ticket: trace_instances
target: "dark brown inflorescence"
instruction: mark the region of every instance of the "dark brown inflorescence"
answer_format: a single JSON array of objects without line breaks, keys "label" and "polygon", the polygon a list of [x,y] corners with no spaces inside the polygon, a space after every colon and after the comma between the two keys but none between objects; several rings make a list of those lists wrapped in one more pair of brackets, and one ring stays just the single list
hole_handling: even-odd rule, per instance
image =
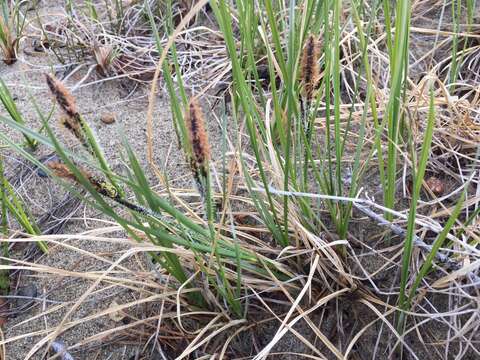
[{"label": "dark brown inflorescence", "polygon": [[[97,178],[91,174],[84,170],[80,170],[83,176],[86,178],[99,194],[106,196],[110,198],[114,199],[118,198],[118,192],[113,187],[103,180]],[[78,180],[74,173],[64,164],[56,161],[51,161],[47,165],[53,172],[56,176],[62,178],[78,182]]]},{"label": "dark brown inflorescence", "polygon": [[303,91],[302,95],[309,101],[311,101],[315,94],[320,76],[320,67],[319,63],[320,53],[320,42],[314,35],[310,35],[307,39],[303,50],[301,58],[300,79],[303,86]]},{"label": "dark brown inflorescence", "polygon": [[207,133],[205,129],[205,122],[202,110],[195,98],[192,98],[189,104],[188,109],[185,115],[185,119],[188,132],[188,135],[192,150],[192,155],[191,163],[192,169],[195,174],[204,176],[207,174],[209,157],[210,155],[210,150]]},{"label": "dark brown inflorescence", "polygon": [[83,146],[90,151],[89,147],[82,130],[82,118],[78,111],[75,100],[74,98],[61,81],[60,81],[50,74],[46,74],[46,78],[48,86],[65,115],[61,119],[61,124],[77,138]]},{"label": "dark brown inflorescence", "polygon": [[57,79],[53,76],[47,73],[46,80],[48,85],[52,93],[55,97],[57,102],[68,117],[74,119],[78,119],[79,115],[74,98],[67,89],[62,82]]}]

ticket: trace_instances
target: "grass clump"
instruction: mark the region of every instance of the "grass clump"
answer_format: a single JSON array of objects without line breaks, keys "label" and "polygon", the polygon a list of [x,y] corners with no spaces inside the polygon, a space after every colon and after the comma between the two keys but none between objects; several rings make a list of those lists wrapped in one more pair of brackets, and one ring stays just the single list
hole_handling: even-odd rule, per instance
[{"label": "grass clump", "polygon": [[[231,284],[242,278],[241,273],[254,274],[258,277],[268,277],[268,271],[281,272],[272,260],[266,258],[246,248],[238,247],[228,233],[222,233],[216,223],[217,213],[213,198],[214,191],[210,180],[209,169],[209,148],[203,115],[197,101],[193,98],[185,112],[185,124],[188,124],[189,148],[186,153],[190,161],[192,172],[205,206],[206,223],[202,220],[191,219],[157,194],[148,183],[146,176],[137,159],[126,140],[124,142],[128,165],[128,173],[123,175],[116,174],[108,167],[103,152],[87,122],[78,111],[74,98],[63,84],[52,76],[47,74],[47,83],[55,99],[65,116],[62,125],[72,133],[86,151],[89,159],[83,159],[73,155],[57,138],[47,122],[43,123],[49,137],[43,137],[38,133],[30,132],[21,124],[16,123],[19,129],[30,134],[36,140],[54,148],[61,161],[50,161],[45,170],[61,179],[82,187],[89,192],[93,199],[83,199],[120,223],[131,237],[141,242],[147,239],[155,244],[171,250],[159,253],[151,254],[153,260],[160,265],[180,283],[192,289],[187,295],[193,306],[204,307],[213,305],[208,299],[212,296],[195,286],[197,276],[188,275],[197,267],[214,290],[213,298],[225,299],[229,309],[237,316],[242,316],[242,305],[233,293]],[[176,254],[178,247],[187,248],[195,258],[195,268],[187,267],[180,256]],[[127,210],[129,214],[120,214],[114,205],[119,205]],[[137,204],[127,198],[127,194],[137,199]],[[78,164],[84,162],[85,166]]]},{"label": "grass clump", "polygon": [[0,7],[0,45],[3,55],[3,62],[8,65],[10,65],[16,62],[17,58],[20,41],[23,36],[23,31],[25,23],[25,18],[21,11],[21,7],[27,2],[23,1],[12,1],[2,0]]},{"label": "grass clump", "polygon": [[[55,151],[60,160],[49,163],[45,170],[83,200],[120,225],[128,236],[142,244],[151,243],[159,251],[147,250],[164,275],[176,279],[164,287],[168,293],[178,291],[177,310],[202,311],[226,321],[220,325],[207,325],[180,355],[185,357],[212,338],[204,334],[216,327],[242,326],[221,348],[222,357],[231,339],[257,324],[258,308],[281,324],[255,356],[262,359],[272,353],[289,331],[308,347],[308,356],[347,358],[355,350],[372,356],[395,357],[399,351],[415,358],[423,350],[443,353],[459,339],[458,351],[463,357],[462,346],[476,350],[473,338],[476,328],[464,315],[476,311],[475,288],[478,281],[478,230],[474,226],[478,216],[478,147],[475,142],[478,96],[450,84],[462,78],[462,60],[455,49],[451,67],[447,72],[435,65],[425,74],[412,76],[410,46],[415,31],[432,32],[412,25],[415,12],[409,0],[399,0],[393,9],[388,1],[354,2],[305,0],[300,2],[262,0],[258,3],[211,0],[180,7],[170,1],[160,8],[148,1],[114,9],[121,18],[109,24],[120,35],[133,21],[149,35],[145,52],[155,60],[148,70],[153,75],[147,115],[146,157],[150,167],[144,170],[121,129],[125,171],[110,166],[99,141],[65,84],[49,74],[46,82],[63,114],[62,126],[72,133],[79,148],[62,142],[46,119],[42,122],[47,135],[30,130],[20,120],[2,119],[5,124]],[[154,105],[159,84],[168,92],[174,130],[196,191],[173,189],[166,172],[154,160]],[[207,27],[219,51],[204,60],[205,68],[214,69],[208,81],[192,84],[191,63],[202,43],[194,34]],[[85,9],[92,23],[101,23],[102,13],[114,12],[89,3]],[[210,95],[218,84],[229,97],[215,100],[219,107],[209,112]],[[206,134],[216,119],[222,131],[220,140]],[[327,312],[333,314],[333,324],[342,330],[340,336],[327,328]],[[295,329],[303,321],[314,335],[312,340]],[[429,330],[438,324],[448,329],[441,340]],[[31,154],[10,141],[10,146],[41,167]],[[457,50],[461,25],[456,22],[451,39]],[[127,46],[112,59],[111,66],[129,51]],[[86,295],[65,315],[64,324]],[[74,21],[75,5],[69,2],[69,15]],[[461,5],[453,3],[457,21]],[[411,343],[422,343],[422,349],[412,348]],[[279,316],[272,304],[284,310]],[[116,40],[108,35],[108,47]],[[471,19],[472,3],[466,5]],[[82,196],[78,189],[86,190],[89,196]],[[162,190],[151,185],[154,178]]]},{"label": "grass clump", "polygon": [[[4,81],[0,79],[0,99],[5,109],[8,113],[12,119],[21,124],[25,124],[25,121],[21,114],[18,110],[14,100],[7,86]],[[32,151],[36,150],[37,143],[25,134],[24,136],[27,144]]]}]

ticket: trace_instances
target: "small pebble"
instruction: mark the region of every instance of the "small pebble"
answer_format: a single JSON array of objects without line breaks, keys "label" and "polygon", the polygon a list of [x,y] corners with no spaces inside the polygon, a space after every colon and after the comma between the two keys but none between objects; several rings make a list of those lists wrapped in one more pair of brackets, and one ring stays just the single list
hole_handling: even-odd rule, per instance
[{"label": "small pebble", "polygon": [[106,113],[101,116],[101,121],[106,124],[110,124],[114,123],[116,119],[115,120],[115,115],[112,113]]}]

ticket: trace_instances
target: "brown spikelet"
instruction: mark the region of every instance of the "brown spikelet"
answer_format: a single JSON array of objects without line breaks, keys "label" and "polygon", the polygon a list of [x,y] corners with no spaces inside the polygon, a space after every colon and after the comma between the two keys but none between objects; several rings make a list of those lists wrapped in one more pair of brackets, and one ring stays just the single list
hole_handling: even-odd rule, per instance
[{"label": "brown spikelet", "polygon": [[[118,197],[118,193],[114,187],[110,185],[105,181],[98,178],[84,170],[79,169],[82,174],[90,183],[95,189],[99,193],[110,198],[114,199]],[[78,183],[78,180],[74,173],[64,164],[60,162],[56,161],[52,161],[47,163],[47,165],[57,177],[74,181]]]},{"label": "brown spikelet", "polygon": [[300,79],[303,86],[303,95],[307,100],[311,100],[314,97],[320,75],[320,67],[318,62],[320,57],[320,42],[314,35],[310,35],[307,39],[305,45],[303,49],[301,60]]},{"label": "brown spikelet", "polygon": [[210,150],[207,133],[205,129],[205,120],[200,106],[195,98],[192,98],[189,103],[185,116],[189,139],[191,144],[193,153],[192,156],[192,170],[197,174],[201,173],[203,176],[207,173]]},{"label": "brown spikelet", "polygon": [[47,167],[49,167],[57,177],[76,181],[76,177],[75,176],[66,165],[56,161],[51,161],[47,163]]},{"label": "brown spikelet", "polygon": [[62,116],[60,119],[60,123],[78,139],[82,144],[86,144],[81,128],[81,126],[80,122],[75,120],[75,119],[68,116]]},{"label": "brown spikelet", "polygon": [[46,74],[46,80],[48,85],[57,102],[65,114],[61,119],[61,124],[76,137],[87,150],[91,151],[82,130],[82,119],[77,109],[76,103],[74,98],[61,81],[60,81],[50,74]]},{"label": "brown spikelet", "polygon": [[47,84],[50,89],[52,93],[55,97],[57,102],[67,116],[73,120],[77,120],[78,122],[79,115],[74,98],[61,81],[57,79],[52,75],[46,73],[46,78]]}]

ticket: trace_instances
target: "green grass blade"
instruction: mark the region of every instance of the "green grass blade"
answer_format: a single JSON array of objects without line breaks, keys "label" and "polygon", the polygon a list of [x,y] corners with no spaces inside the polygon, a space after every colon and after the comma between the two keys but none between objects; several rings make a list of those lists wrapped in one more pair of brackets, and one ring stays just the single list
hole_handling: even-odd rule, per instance
[{"label": "green grass blade", "polygon": [[[415,221],[417,213],[417,205],[420,195],[421,188],[423,183],[427,162],[429,157],[435,121],[435,114],[433,90],[430,90],[430,101],[427,125],[424,134],[423,144],[417,169],[415,169],[415,162],[413,166],[413,177],[414,187],[412,193],[411,205],[408,216],[406,238],[404,244],[401,271],[400,288],[399,305],[401,309],[405,309],[407,304],[407,284],[410,274],[410,265],[413,248],[414,237],[415,233]],[[399,326],[401,327],[403,321],[399,321]]]}]

